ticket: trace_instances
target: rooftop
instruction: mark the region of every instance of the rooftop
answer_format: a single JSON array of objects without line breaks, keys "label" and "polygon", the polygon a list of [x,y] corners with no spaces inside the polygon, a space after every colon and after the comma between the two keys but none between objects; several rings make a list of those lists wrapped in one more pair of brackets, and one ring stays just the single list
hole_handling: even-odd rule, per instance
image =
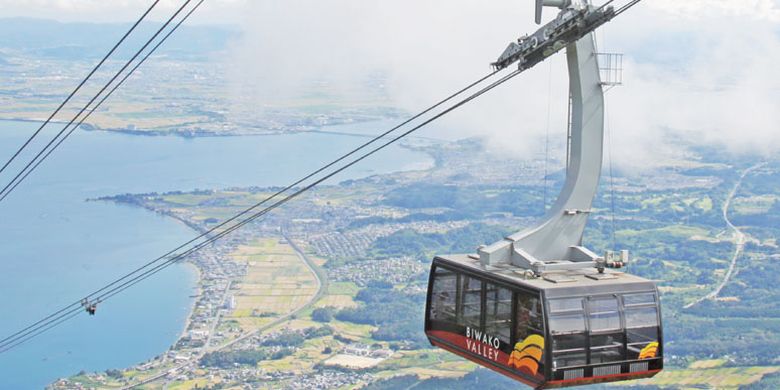
[{"label": "rooftop", "polygon": [[586,269],[548,272],[539,277],[535,277],[526,269],[511,265],[489,266],[484,266],[476,259],[464,254],[437,256],[438,263],[450,264],[516,286],[529,288],[535,290],[544,290],[547,297],[562,297],[566,296],[649,291],[655,291],[655,282],[624,272],[608,269],[601,274],[595,269]]}]

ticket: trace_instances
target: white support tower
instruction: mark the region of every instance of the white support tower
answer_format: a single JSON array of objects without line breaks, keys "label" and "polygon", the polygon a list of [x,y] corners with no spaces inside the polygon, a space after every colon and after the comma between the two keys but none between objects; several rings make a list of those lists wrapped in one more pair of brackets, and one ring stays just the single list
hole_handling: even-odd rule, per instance
[{"label": "white support tower", "polygon": [[[628,252],[622,252],[619,257],[611,253],[600,257],[582,245],[582,237],[601,176],[604,129],[604,86],[620,82],[615,78],[605,80],[601,77],[603,70],[600,66],[594,39],[593,28],[575,40],[565,40],[567,30],[558,34],[552,29],[570,24],[578,28],[590,20],[602,23],[610,19],[611,8],[596,8],[584,1],[567,1],[537,0],[537,24],[541,17],[541,5],[562,8],[557,18],[540,29],[541,33],[521,39],[517,44],[512,44],[494,65],[506,65],[507,54],[517,56],[512,45],[522,46],[532,38],[534,46],[559,46],[565,43],[567,56],[571,102],[570,109],[571,128],[568,143],[568,161],[565,184],[557,200],[543,218],[534,225],[491,245],[480,247],[478,251],[481,264],[485,266],[512,265],[531,270],[538,275],[548,271],[584,268],[596,268],[602,271],[606,267],[617,267],[627,260]],[[545,55],[540,59],[529,55],[525,57],[521,54],[518,61],[521,68],[540,62],[550,55]],[[621,75],[611,63],[608,68],[611,77]],[[545,37],[549,41],[537,41]]]}]

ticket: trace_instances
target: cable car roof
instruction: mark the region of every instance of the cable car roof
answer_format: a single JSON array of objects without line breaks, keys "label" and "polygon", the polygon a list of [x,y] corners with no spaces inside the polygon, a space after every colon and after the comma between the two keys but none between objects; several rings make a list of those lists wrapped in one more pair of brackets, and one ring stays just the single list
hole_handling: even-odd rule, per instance
[{"label": "cable car roof", "polygon": [[462,269],[466,269],[481,274],[488,274],[507,283],[536,290],[544,290],[547,298],[593,295],[609,293],[625,293],[655,291],[656,287],[653,281],[627,273],[607,269],[601,274],[595,269],[585,269],[547,272],[540,277],[531,277],[526,269],[510,265],[486,266],[481,265],[479,260],[464,254],[438,256],[436,259]]}]

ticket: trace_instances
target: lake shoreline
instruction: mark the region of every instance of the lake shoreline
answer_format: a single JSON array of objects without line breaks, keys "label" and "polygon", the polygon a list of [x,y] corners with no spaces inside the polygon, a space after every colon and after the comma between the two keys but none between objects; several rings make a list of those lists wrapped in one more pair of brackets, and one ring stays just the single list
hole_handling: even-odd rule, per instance
[{"label": "lake shoreline", "polygon": [[[159,359],[168,360],[167,355],[176,349],[177,344],[183,339],[187,338],[195,314],[199,299],[204,293],[204,288],[207,281],[204,277],[208,272],[195,258],[186,258],[180,261],[195,271],[195,276],[193,288],[194,292],[189,296],[190,302],[187,314],[183,321],[180,331],[175,340],[164,350],[146,360],[142,361],[120,368],[124,370],[137,368],[147,362]],[[155,208],[133,198],[141,196],[154,196],[151,194],[136,194],[127,196],[121,195],[88,199],[89,202],[107,202],[121,206],[128,206],[145,210],[159,216],[172,219],[185,226],[197,235],[202,235],[208,231],[208,227],[190,220],[169,210]],[[380,175],[390,175],[401,172],[421,172],[436,168],[438,164],[432,153],[417,148],[416,151],[425,155],[430,159],[424,168],[409,169],[383,173]],[[215,251],[228,251],[236,244],[223,241],[218,241],[211,245]],[[221,190],[209,190],[198,191],[219,191]],[[165,195],[161,193],[155,195]],[[372,177],[377,175],[368,175]]]},{"label": "lake shoreline", "polygon": [[[325,130],[330,127],[349,126],[381,121],[397,120],[397,117],[388,117],[363,120],[346,120],[339,122],[328,123],[317,126],[304,125],[288,127],[276,130],[266,129],[253,131],[221,132],[200,129],[186,131],[173,129],[163,130],[142,130],[131,128],[100,127],[92,123],[83,123],[79,126],[80,130],[88,132],[99,132],[123,134],[150,137],[164,137],[173,136],[187,139],[217,137],[275,136],[308,133],[364,137],[372,137],[374,135]],[[0,122],[42,123],[46,121],[41,118],[20,117],[16,118],[0,117]],[[57,120],[51,120],[49,124],[67,124],[69,121]]]},{"label": "lake shoreline", "polygon": [[[156,194],[136,194],[118,195],[87,199],[90,202],[109,202],[114,204],[140,208],[151,213],[175,220],[188,228],[198,235],[202,235],[209,231],[206,227],[189,220],[169,210],[154,208],[134,198],[141,196],[150,196],[165,195],[164,193]],[[165,350],[146,361],[164,358],[167,353],[172,352],[179,341],[186,337],[198,302],[198,298],[203,294],[205,281],[203,276],[208,272],[198,262],[186,257],[182,262],[191,266],[196,272],[195,287],[196,293],[190,296],[191,300],[189,310],[177,339]],[[413,169],[402,169],[395,171],[382,173],[381,175],[390,175],[403,172],[423,172],[438,168],[440,163],[433,152],[425,149],[406,146],[407,149],[426,155],[429,159],[425,167]],[[220,240],[211,245],[218,251],[224,248],[230,248],[232,245]],[[144,363],[140,362],[121,369],[132,369]],[[199,191],[221,191],[213,189]],[[377,175],[367,175],[371,177]]]},{"label": "lake shoreline", "polygon": [[[366,133],[393,126],[392,120],[355,126],[333,127],[338,136],[311,132],[264,138],[206,137],[186,141],[180,137],[133,137],[112,132],[85,132],[70,140],[68,147],[58,151],[57,164],[49,164],[26,186],[24,194],[11,199],[15,204],[7,215],[8,224],[0,224],[10,239],[8,250],[19,259],[20,266],[5,275],[5,285],[11,292],[15,283],[22,283],[35,275],[35,267],[24,265],[40,263],[57,271],[41,278],[61,295],[81,296],[84,283],[116,278],[116,269],[104,260],[111,258],[127,267],[144,259],[152,259],[189,240],[214,225],[191,220],[184,214],[173,223],[166,213],[140,213],[130,208],[102,202],[90,202],[110,194],[173,193],[180,189],[189,192],[205,188],[266,188],[279,187],[364,142],[350,133]],[[146,281],[146,288],[132,290],[133,300],[119,299],[100,313],[98,320],[59,329],[66,337],[46,337],[21,352],[23,357],[1,363],[0,388],[24,388],[27,384],[40,388],[81,371],[98,372],[111,368],[134,366],[166,354],[184,336],[193,317],[193,305],[207,295],[202,289],[206,276],[195,264],[202,255],[183,262],[192,265]],[[369,159],[341,175],[332,184],[402,171],[416,171],[434,167],[435,161],[419,146],[393,145],[380,159]],[[40,121],[17,121],[0,119],[0,149],[9,154],[36,130]],[[35,309],[50,302],[50,296],[40,293],[24,303],[10,299],[4,308],[20,318],[35,317]],[[84,344],[77,341],[86,331],[95,342]],[[129,335],[120,339],[107,329],[121,329]],[[30,239],[42,229],[52,230],[34,242]],[[67,351],[67,358],[53,359],[60,351]],[[55,203],[49,201],[54,192],[61,200]],[[10,221],[30,221],[21,227]],[[104,321],[115,323],[114,327],[101,326]],[[120,357],[114,352],[119,349],[126,350]],[[139,333],[134,330],[148,327],[148,331]],[[87,246],[86,239],[96,241]]]},{"label": "lake shoreline", "polygon": [[[334,127],[357,125],[373,122],[377,120],[367,120],[365,121],[346,121],[342,123],[336,123],[326,124],[318,127],[310,126],[304,126],[296,129],[266,130],[258,132],[231,132],[223,133],[211,131],[186,132],[174,130],[140,130],[125,128],[102,128],[90,123],[82,123],[79,129],[86,132],[122,134],[146,137],[177,137],[185,139],[236,137],[261,137],[303,134],[319,134],[366,138],[373,138],[389,129],[377,129],[376,134],[367,134],[327,130]],[[44,119],[30,118],[6,118],[0,117],[0,122],[44,123]],[[421,136],[409,136],[408,139],[416,139],[437,142],[447,142],[437,138]],[[66,124],[69,122],[58,120],[51,120],[52,124]],[[380,120],[394,120],[400,118],[389,117]],[[392,139],[389,134],[381,139]],[[405,147],[404,143],[399,143],[400,146]]]}]

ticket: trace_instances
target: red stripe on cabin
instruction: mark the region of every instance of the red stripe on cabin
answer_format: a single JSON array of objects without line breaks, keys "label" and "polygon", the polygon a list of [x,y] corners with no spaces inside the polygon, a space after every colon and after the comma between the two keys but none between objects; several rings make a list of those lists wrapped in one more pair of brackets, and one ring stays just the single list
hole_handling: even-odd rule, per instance
[{"label": "red stripe on cabin", "polygon": [[435,331],[431,330],[426,332],[434,346],[441,348],[487,368],[525,384],[536,389],[555,388],[598,383],[605,382],[636,379],[647,378],[655,375],[662,370],[650,370],[641,372],[614,374],[602,376],[543,382],[534,382],[525,377],[516,374],[511,368],[507,366],[508,356],[506,353],[500,352],[500,356],[498,361],[491,361],[483,356],[475,355],[467,352],[466,342],[467,338],[462,335],[444,331]]}]

